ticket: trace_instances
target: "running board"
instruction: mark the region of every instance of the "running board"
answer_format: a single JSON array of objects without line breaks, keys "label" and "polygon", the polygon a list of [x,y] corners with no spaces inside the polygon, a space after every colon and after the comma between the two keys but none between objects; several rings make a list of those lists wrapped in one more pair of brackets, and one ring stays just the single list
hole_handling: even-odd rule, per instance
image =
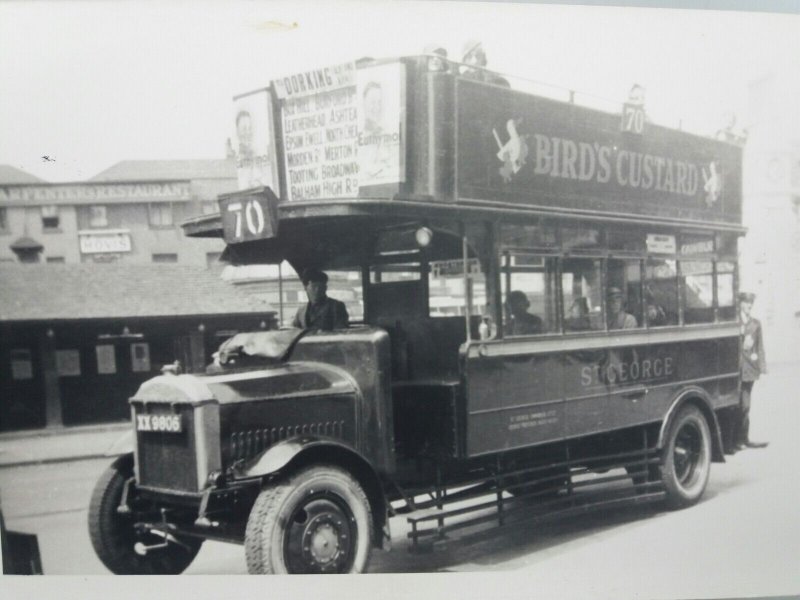
[{"label": "running board", "polygon": [[449,544],[456,543],[474,543],[498,536],[507,531],[518,529],[520,525],[532,526],[599,511],[629,506],[637,506],[657,503],[663,501],[666,496],[664,490],[630,497],[610,499],[589,504],[565,508],[544,513],[513,516],[510,511],[506,511],[506,518],[503,523],[482,530],[453,537],[446,535],[458,529],[480,524],[476,522],[468,524],[459,523],[455,525],[438,530],[435,539],[416,541],[409,547],[409,552],[422,554],[438,551],[446,550]]},{"label": "running board", "polygon": [[495,474],[484,479],[467,482],[467,487],[454,493],[443,490],[433,500],[417,503],[414,512],[407,518],[412,530],[406,535],[411,541],[410,552],[425,552],[450,540],[455,532],[464,532],[457,537],[459,541],[521,524],[533,524],[620,506],[644,504],[663,500],[666,495],[662,483],[655,472],[661,461],[658,449],[642,449],[636,451],[553,463],[533,468]]}]

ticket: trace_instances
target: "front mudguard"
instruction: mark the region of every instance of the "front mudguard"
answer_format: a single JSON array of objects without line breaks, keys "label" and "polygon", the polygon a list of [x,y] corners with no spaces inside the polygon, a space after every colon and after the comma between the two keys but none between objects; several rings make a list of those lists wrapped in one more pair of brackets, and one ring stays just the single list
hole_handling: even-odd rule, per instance
[{"label": "front mudguard", "polygon": [[390,539],[388,512],[389,508],[381,478],[370,463],[352,447],[337,440],[315,436],[304,436],[279,442],[252,459],[234,468],[232,474],[232,480],[251,481],[258,478],[265,484],[278,477],[284,477],[298,469],[312,464],[333,465],[345,469],[357,480],[364,490],[370,502],[374,521],[375,545],[383,548]]}]

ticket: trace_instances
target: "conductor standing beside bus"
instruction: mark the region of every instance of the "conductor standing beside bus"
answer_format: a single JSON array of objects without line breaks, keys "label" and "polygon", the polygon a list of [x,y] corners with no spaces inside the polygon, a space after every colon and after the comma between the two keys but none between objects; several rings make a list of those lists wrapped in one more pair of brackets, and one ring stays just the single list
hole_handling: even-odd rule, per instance
[{"label": "conductor standing beside bus", "polygon": [[742,339],[741,376],[740,419],[737,435],[734,439],[738,449],[751,448],[765,448],[769,443],[750,441],[749,436],[751,393],[755,382],[762,373],[766,373],[766,366],[761,324],[758,319],[751,316],[752,307],[755,300],[755,294],[743,292],[739,294],[740,308],[740,323]]}]

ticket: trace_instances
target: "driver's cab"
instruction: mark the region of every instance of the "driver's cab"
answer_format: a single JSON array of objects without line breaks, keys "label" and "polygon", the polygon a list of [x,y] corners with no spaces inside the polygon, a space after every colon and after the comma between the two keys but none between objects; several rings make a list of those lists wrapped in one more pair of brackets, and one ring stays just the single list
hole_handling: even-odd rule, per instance
[{"label": "driver's cab", "polygon": [[[391,341],[392,383],[402,385],[414,382],[456,384],[460,378],[459,357],[462,346],[468,339],[480,339],[482,322],[490,312],[491,294],[487,289],[486,262],[479,259],[485,233],[482,226],[416,220],[384,222],[374,220],[355,228],[352,222],[328,222],[309,229],[307,225],[283,239],[291,241],[283,248],[287,258],[298,273],[310,266],[324,270],[329,276],[328,296],[346,302],[350,293],[346,287],[360,287],[362,315],[350,313],[350,327],[366,325],[386,329]],[[345,282],[344,288],[334,282]]]}]

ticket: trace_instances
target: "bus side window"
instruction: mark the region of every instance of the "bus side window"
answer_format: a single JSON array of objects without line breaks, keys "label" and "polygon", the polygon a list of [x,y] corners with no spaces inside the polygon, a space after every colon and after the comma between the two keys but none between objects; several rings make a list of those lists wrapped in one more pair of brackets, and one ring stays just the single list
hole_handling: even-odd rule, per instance
[{"label": "bus side window", "polygon": [[471,316],[481,315],[485,312],[487,303],[485,275],[482,270],[478,259],[472,257],[467,264],[467,277],[465,278],[463,261],[459,259],[452,260],[432,261],[429,266],[429,317],[444,317],[463,316],[466,312],[466,307],[469,303]]},{"label": "bus side window", "polygon": [[644,293],[644,311],[647,318],[648,327],[655,327],[671,325],[677,325],[679,311],[677,277],[677,265],[675,260],[668,260],[649,258],[646,263],[645,270]]},{"label": "bus side window", "polygon": [[[621,311],[630,315],[635,319],[635,327],[642,327],[644,322],[643,315],[641,268],[641,261],[637,259],[608,259],[608,268],[607,291],[617,288],[622,294],[622,304]],[[610,305],[607,305],[607,317],[609,321],[609,329],[622,329],[625,322],[624,328],[634,327],[633,323],[629,318],[623,321],[622,315],[610,315]]]},{"label": "bus side window", "polygon": [[720,261],[716,263],[717,297],[719,319],[722,321],[731,321],[736,319],[736,315],[734,297],[734,271],[735,267],[734,263],[725,261]]},{"label": "bus side window", "polygon": [[602,263],[600,259],[580,258],[565,258],[562,262],[562,300],[564,309],[565,325],[565,331],[605,330],[605,326],[602,308]]},{"label": "bus side window", "polygon": [[680,275],[683,281],[684,322],[688,324],[707,323],[713,322],[713,277],[712,262],[707,260],[680,261]]},{"label": "bus side window", "polygon": [[503,274],[504,328],[504,336],[532,335],[557,331],[556,300],[556,259],[547,257],[526,254],[505,252],[503,256],[502,270]]}]

